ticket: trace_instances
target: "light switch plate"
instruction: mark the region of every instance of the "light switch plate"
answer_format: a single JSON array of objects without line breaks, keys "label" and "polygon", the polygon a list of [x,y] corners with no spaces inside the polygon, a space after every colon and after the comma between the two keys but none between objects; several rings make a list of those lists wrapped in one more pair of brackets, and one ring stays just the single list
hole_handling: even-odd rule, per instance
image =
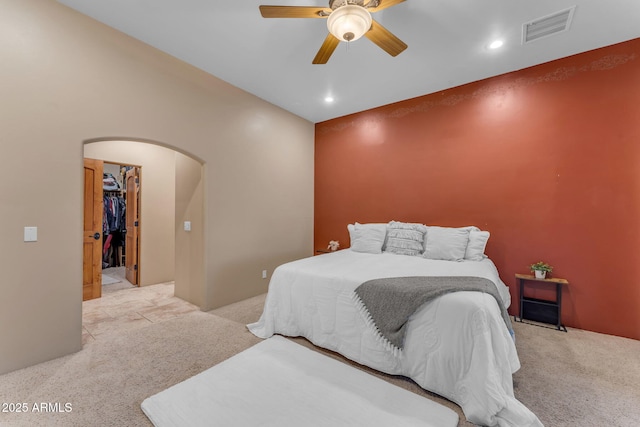
[{"label": "light switch plate", "polygon": [[184,221],[184,231],[191,231],[191,222],[189,221]]},{"label": "light switch plate", "polygon": [[24,227],[24,242],[36,242],[37,240],[37,227]]}]

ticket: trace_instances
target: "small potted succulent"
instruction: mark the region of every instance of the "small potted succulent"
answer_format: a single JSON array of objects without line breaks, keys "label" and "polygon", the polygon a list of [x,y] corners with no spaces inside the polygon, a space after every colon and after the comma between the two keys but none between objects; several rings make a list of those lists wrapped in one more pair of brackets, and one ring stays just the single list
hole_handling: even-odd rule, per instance
[{"label": "small potted succulent", "polygon": [[552,272],[553,268],[552,266],[542,261],[537,262],[531,265],[530,266],[531,271],[535,274],[535,278],[540,279],[544,279],[546,278],[546,274]]}]

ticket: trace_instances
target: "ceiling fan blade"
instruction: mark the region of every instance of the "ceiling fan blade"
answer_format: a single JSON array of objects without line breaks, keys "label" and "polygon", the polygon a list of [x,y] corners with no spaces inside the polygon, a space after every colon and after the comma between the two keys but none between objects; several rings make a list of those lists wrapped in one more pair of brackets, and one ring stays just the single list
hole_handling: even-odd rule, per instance
[{"label": "ceiling fan blade", "polygon": [[338,39],[330,33],[329,33],[326,38],[312,62],[314,64],[326,64],[340,42],[340,40]]},{"label": "ceiling fan blade", "polygon": [[376,21],[372,20],[371,29],[364,34],[367,38],[391,55],[395,57],[408,47],[404,42],[397,37]]},{"label": "ceiling fan blade", "polygon": [[261,14],[264,18],[326,18],[331,13],[331,9],[325,7],[305,6],[273,6],[261,5],[259,7]]},{"label": "ceiling fan blade", "polygon": [[403,2],[406,0],[378,0],[378,6],[367,8],[370,12],[376,12],[398,4]]}]

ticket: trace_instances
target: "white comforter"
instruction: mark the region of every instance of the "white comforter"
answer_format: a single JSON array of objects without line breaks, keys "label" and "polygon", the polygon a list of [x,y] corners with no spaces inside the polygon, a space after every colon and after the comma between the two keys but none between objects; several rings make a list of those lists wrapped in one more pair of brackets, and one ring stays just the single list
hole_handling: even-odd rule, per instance
[{"label": "white comforter", "polygon": [[354,290],[365,281],[382,277],[423,276],[475,276],[489,279],[495,283],[507,307],[510,303],[509,290],[500,279],[494,264],[490,260],[457,262],[429,260],[424,258],[390,254],[368,254],[343,250],[333,253],[307,258],[281,265],[273,272],[263,314],[258,322],[248,325],[249,330],[258,337],[267,338],[276,333],[289,336],[304,336],[316,345],[335,351],[350,359],[386,373],[410,377],[422,387],[460,404],[468,421],[487,426],[542,426],[538,418],[514,397],[512,375],[520,366],[514,342],[501,316],[498,304],[492,296],[477,292],[457,292],[444,295],[422,306],[409,320],[403,351],[394,351],[372,325],[353,298]]}]

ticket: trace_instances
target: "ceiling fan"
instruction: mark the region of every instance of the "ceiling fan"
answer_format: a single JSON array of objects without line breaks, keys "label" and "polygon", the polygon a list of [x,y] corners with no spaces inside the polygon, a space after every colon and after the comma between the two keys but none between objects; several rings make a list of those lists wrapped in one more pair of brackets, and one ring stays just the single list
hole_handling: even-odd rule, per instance
[{"label": "ceiling fan", "polygon": [[260,12],[264,18],[326,18],[329,33],[312,62],[314,64],[326,64],[340,41],[350,42],[359,39],[363,35],[391,55],[395,57],[407,48],[406,44],[371,17],[371,12],[376,12],[401,3],[406,0],[329,0],[329,7],[303,6],[274,6],[260,5]]}]

